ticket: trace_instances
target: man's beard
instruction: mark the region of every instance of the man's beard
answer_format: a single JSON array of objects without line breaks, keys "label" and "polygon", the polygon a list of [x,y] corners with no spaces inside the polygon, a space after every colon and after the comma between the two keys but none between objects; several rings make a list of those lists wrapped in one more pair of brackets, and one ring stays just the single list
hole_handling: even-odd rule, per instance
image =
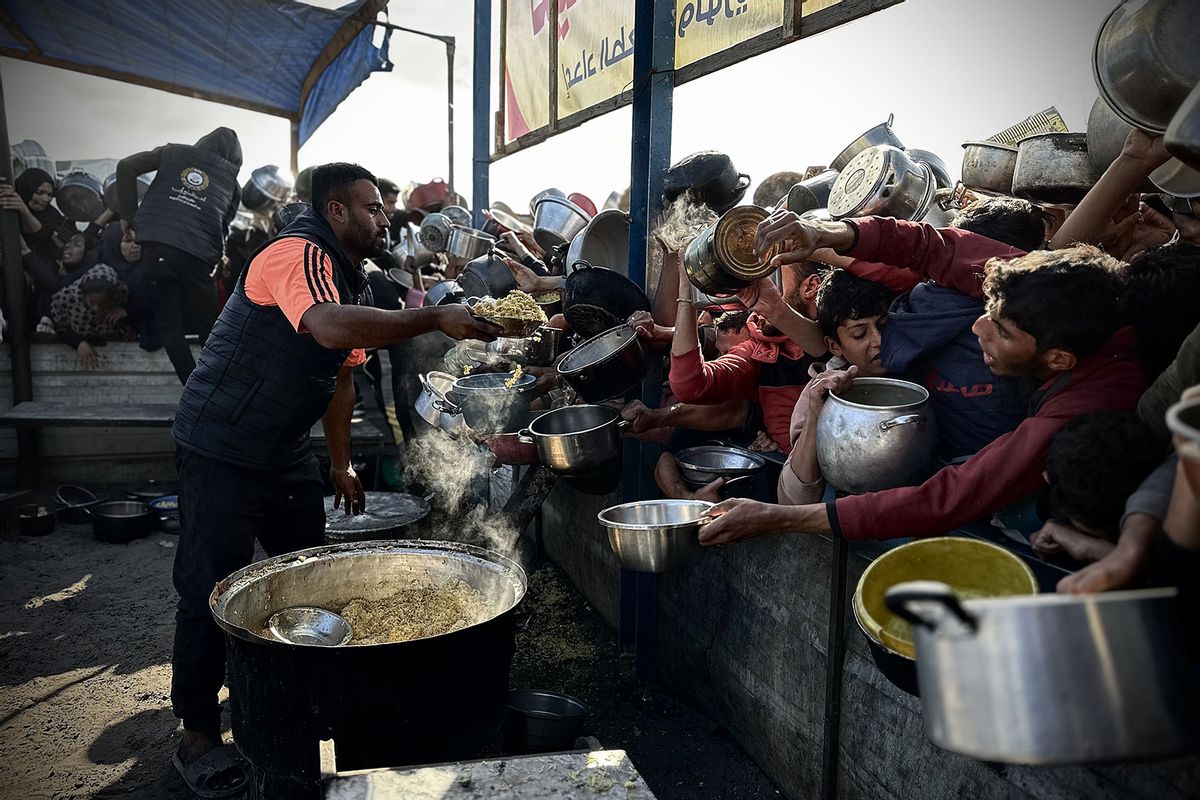
[{"label": "man's beard", "polygon": [[373,225],[353,229],[349,238],[351,246],[365,257],[372,257],[380,255],[384,252],[386,241],[382,247],[379,243],[378,229]]}]

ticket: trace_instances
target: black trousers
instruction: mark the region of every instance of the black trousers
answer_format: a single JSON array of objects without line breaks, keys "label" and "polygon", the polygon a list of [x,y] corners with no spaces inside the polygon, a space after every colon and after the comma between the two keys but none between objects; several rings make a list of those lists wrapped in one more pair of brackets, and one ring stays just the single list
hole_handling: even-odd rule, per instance
[{"label": "black trousers", "polygon": [[223,635],[211,616],[207,601],[215,583],[252,562],[255,538],[271,556],[323,544],[325,521],[322,478],[315,457],[290,470],[278,472],[249,469],[232,465],[177,448],[181,531],[172,577],[179,596],[172,664],[172,707],[188,730],[218,734],[220,726],[218,695],[224,680],[225,650]]},{"label": "black trousers", "polygon": [[188,333],[198,334],[202,343],[207,337],[216,319],[216,293],[212,264],[172,246],[156,242],[144,242],[142,260],[146,267],[146,291],[155,319],[157,333],[181,383],[185,383],[195,367],[195,361],[184,337]]}]

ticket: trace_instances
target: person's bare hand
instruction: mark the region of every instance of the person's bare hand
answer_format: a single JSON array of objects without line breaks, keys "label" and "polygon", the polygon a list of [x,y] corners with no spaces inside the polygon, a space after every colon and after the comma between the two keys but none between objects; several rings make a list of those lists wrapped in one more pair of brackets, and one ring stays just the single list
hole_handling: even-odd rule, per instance
[{"label": "person's bare hand", "polygon": [[1031,536],[1030,543],[1034,551],[1043,556],[1049,556],[1064,553],[1074,560],[1086,563],[1096,562],[1110,553],[1115,549],[1115,544],[1085,533],[1061,522],[1050,520]]},{"label": "person's bare hand", "polygon": [[519,262],[532,255],[528,248],[521,241],[516,232],[508,231],[501,235],[497,244],[497,247],[509,254]]},{"label": "person's bare hand", "polygon": [[333,508],[337,510],[344,498],[345,504],[345,512],[348,517],[364,513],[366,501],[364,489],[353,467],[348,466],[344,469],[331,468],[330,475],[335,490]]},{"label": "person's bare hand", "polygon": [[1061,579],[1056,586],[1056,592],[1066,594],[1084,594],[1097,593],[1132,587],[1139,578],[1142,568],[1142,564],[1118,548],[1107,556]]},{"label": "person's bare hand", "polygon": [[98,354],[92,345],[86,341],[82,341],[76,348],[78,356],[78,364],[81,370],[90,371],[98,369],[100,365],[100,359]]},{"label": "person's bare hand", "polygon": [[701,526],[699,534],[700,544],[707,545],[729,544],[784,529],[779,518],[779,506],[741,498],[735,498],[724,501],[708,510],[706,516],[713,517],[712,521]]},{"label": "person's bare hand", "polygon": [[502,328],[472,315],[468,307],[464,305],[453,304],[437,307],[434,312],[438,314],[438,328],[448,336],[456,340],[473,339],[484,341],[494,341],[502,332]]},{"label": "person's bare hand", "polygon": [[740,303],[748,309],[761,315],[771,322],[772,315],[778,314],[785,302],[777,286],[771,278],[767,277],[759,280],[750,286],[739,291],[736,295]]},{"label": "person's bare hand", "polygon": [[1162,135],[1154,135],[1135,127],[1131,129],[1124,142],[1121,153],[1121,157],[1142,163],[1147,170],[1147,174],[1167,162],[1171,157],[1164,145]]},{"label": "person's bare hand", "polygon": [[769,258],[772,265],[776,267],[806,261],[821,245],[820,236],[821,228],[791,211],[779,210],[772,214],[758,226],[754,243],[755,251],[761,260]]},{"label": "person's bare hand", "polygon": [[5,183],[0,183],[0,209],[16,211],[20,213],[28,212],[27,205],[11,184]]},{"label": "person's bare hand", "polygon": [[111,310],[106,313],[103,318],[104,322],[109,325],[115,325],[128,317],[128,313],[126,309],[122,307],[118,307]]},{"label": "person's bare hand", "polygon": [[546,252],[542,246],[537,241],[533,234],[528,231],[517,231],[516,236],[520,242],[532,255],[540,260],[545,258]]},{"label": "person's bare hand", "polygon": [[844,370],[826,370],[813,377],[801,392],[801,399],[807,404],[808,412],[808,419],[815,420],[820,413],[830,392],[842,392],[850,387],[858,372],[858,368],[852,365]]},{"label": "person's bare hand", "polygon": [[121,226],[123,234],[127,234],[134,230],[133,225],[130,221],[123,219],[121,221]]},{"label": "person's bare hand", "polygon": [[642,310],[639,310],[630,315],[627,319],[625,324],[632,329],[641,337],[645,339],[652,339],[654,336],[655,322],[650,312]]},{"label": "person's bare hand", "polygon": [[528,294],[535,294],[557,289],[561,279],[544,276],[540,276],[531,269],[506,255],[498,253],[500,260],[506,266],[518,285],[518,289]]},{"label": "person's bare hand", "polygon": [[1176,232],[1176,227],[1170,219],[1145,203],[1140,203],[1128,241],[1126,251],[1121,255],[1121,259],[1127,262],[1138,254],[1161,246],[1169,242]]},{"label": "person's bare hand", "polygon": [[722,501],[721,493],[720,491],[726,482],[726,478],[720,477],[702,487],[691,494],[691,499],[717,503]]},{"label": "person's bare hand", "polygon": [[768,433],[761,430],[750,444],[747,449],[756,452],[780,452],[780,447]]},{"label": "person's bare hand", "polygon": [[657,411],[646,406],[639,400],[632,400],[621,409],[620,417],[630,423],[624,429],[625,434],[639,434],[660,427]]}]

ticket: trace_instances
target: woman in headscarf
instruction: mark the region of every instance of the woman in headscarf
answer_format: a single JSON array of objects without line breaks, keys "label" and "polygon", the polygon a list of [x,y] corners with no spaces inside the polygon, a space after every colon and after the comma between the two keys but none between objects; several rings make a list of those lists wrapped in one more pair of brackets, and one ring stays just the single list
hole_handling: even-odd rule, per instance
[{"label": "woman in headscarf", "polygon": [[154,330],[153,315],[146,291],[145,267],[142,261],[142,248],[137,242],[133,228],[123,230],[120,222],[112,222],[104,228],[100,242],[100,262],[113,268],[128,290],[128,300],[125,305],[131,325],[136,329],[140,344],[144,349],[152,351],[161,348],[161,343]]},{"label": "woman in headscarf", "polygon": [[112,338],[130,340],[134,335],[125,306],[128,300],[128,287],[120,280],[115,269],[105,264],[97,264],[76,280],[56,292],[51,299],[51,318],[60,340],[76,349],[83,369],[95,369],[98,365],[98,356],[93,345]]},{"label": "woman in headscarf", "polygon": [[36,168],[25,169],[17,178],[13,186],[0,181],[0,209],[17,210],[22,235],[30,249],[45,260],[52,262],[58,259],[64,243],[55,241],[55,235],[62,227],[66,221],[62,214],[50,204],[54,196],[55,184],[53,177],[43,170]]}]

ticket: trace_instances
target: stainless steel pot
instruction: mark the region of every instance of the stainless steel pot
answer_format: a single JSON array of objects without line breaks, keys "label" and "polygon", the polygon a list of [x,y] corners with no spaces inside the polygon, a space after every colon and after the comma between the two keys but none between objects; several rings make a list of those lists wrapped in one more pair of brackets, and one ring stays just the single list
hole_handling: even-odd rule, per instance
[{"label": "stainless steel pot", "polygon": [[1200,170],[1200,83],[1195,87],[1173,118],[1164,137],[1164,145],[1172,155],[1193,169]]},{"label": "stainless steel pot", "polygon": [[453,222],[441,212],[434,212],[425,216],[417,233],[417,240],[432,253],[445,252],[448,246]]},{"label": "stainless steel pot", "polygon": [[678,451],[675,455],[682,477],[687,481],[705,485],[719,478],[733,479],[757,475],[765,468],[766,460],[759,454],[736,447],[716,445],[703,445]]},{"label": "stainless steel pot", "polygon": [[152,531],[157,515],[145,502],[127,500],[102,502],[88,508],[87,513],[91,517],[94,535],[98,540],[111,543],[122,543],[149,535]]},{"label": "stainless steel pot", "polygon": [[[1088,157],[1095,175],[1101,176],[1121,153],[1126,139],[1132,127],[1113,111],[1102,97],[1097,97],[1089,113],[1086,135]],[[1152,192],[1157,191],[1148,178],[1137,190],[1144,192]]]},{"label": "stainless steel pot", "polygon": [[915,581],[895,585],[886,592],[887,608],[913,624],[916,636],[916,658],[926,735],[941,748],[986,761],[1031,764],[1078,764],[1169,756],[1191,750],[1198,742],[1176,589],[1158,589],[1086,595],[1046,595],[962,600],[945,582]]},{"label": "stainless steel pot", "polygon": [[1200,80],[1200,49],[1196,45],[1196,37],[1200,27],[1200,5],[1192,0],[1125,0],[1111,12],[1099,29],[1093,50],[1093,72],[1100,94],[1118,115],[1130,124],[1153,133],[1162,134],[1189,93]]},{"label": "stainless steel pot", "polygon": [[626,424],[612,406],[590,405],[575,405],[556,409],[541,415],[518,435],[522,442],[536,445],[541,462],[560,475],[580,475],[592,473],[620,459],[621,455],[620,428]]},{"label": "stainless steel pot", "polygon": [[467,227],[472,227],[472,216],[470,211],[463,207],[458,205],[449,205],[442,208],[439,213],[448,219],[451,224]]},{"label": "stainless steel pot", "polygon": [[525,365],[545,367],[552,366],[557,356],[563,330],[543,325],[537,328],[529,337],[501,337],[487,344],[486,351],[507,360]]},{"label": "stainless steel pot", "polygon": [[539,245],[547,251],[554,247],[570,242],[593,218],[585,211],[564,197],[546,196],[538,200],[535,210],[534,236]]},{"label": "stainless steel pot", "polygon": [[446,248],[446,252],[456,257],[470,261],[488,254],[496,244],[496,240],[492,237],[479,231],[464,226],[452,225]]},{"label": "stainless steel pot", "polygon": [[868,148],[855,157],[839,175],[830,193],[828,209],[835,219],[858,216],[885,216],[908,220],[919,219],[924,216],[933,200],[937,187],[932,169],[926,164],[915,161],[901,149],[888,145],[881,145]]},{"label": "stainless steel pot", "polygon": [[1052,204],[1077,204],[1093,186],[1097,177],[1088,154],[1087,135],[1082,133],[1044,133],[1026,137],[1019,142],[1012,187],[1013,194],[1036,202]]},{"label": "stainless steel pot", "polygon": [[434,408],[453,415],[460,413],[471,432],[477,435],[495,434],[517,432],[524,424],[524,419],[530,410],[536,377],[530,374],[523,374],[510,385],[513,375],[505,373],[483,373],[456,378],[445,401],[435,401]]},{"label": "stainless steel pot", "polygon": [[704,229],[686,248],[683,258],[683,265],[691,283],[705,293],[711,295],[734,293],[769,275],[775,269],[768,263],[763,263],[754,250],[753,243],[757,227],[768,215],[765,209],[754,206],[736,206],[723,214],[718,221]]},{"label": "stainless steel pot", "polygon": [[565,262],[569,271],[574,269],[576,262],[585,261],[593,265],[606,267],[621,275],[628,276],[629,256],[629,236],[630,224],[629,217],[619,210],[609,209],[600,212],[587,223],[586,227],[574,236],[568,249]]},{"label": "stainless steel pot", "polygon": [[453,387],[455,377],[447,373],[434,371],[427,374],[417,374],[423,388],[414,404],[415,409],[420,417],[432,426],[456,435],[466,432],[467,428],[461,413],[453,414],[440,410],[435,404],[440,401],[444,403]]},{"label": "stainless steel pot", "polygon": [[[120,214],[118,203],[116,180],[116,174],[114,173],[104,180],[102,187],[102,193],[105,206],[115,214]],[[151,184],[151,178],[144,174],[137,177],[137,199],[140,204]]]},{"label": "stainless steel pot", "polygon": [[70,173],[60,181],[55,192],[55,201],[59,209],[68,220],[74,222],[92,222],[104,211],[103,187],[100,181],[94,176],[81,170],[77,170]]},{"label": "stainless steel pot", "polygon": [[292,183],[290,177],[281,174],[277,165],[265,165],[252,171],[250,178],[242,188],[242,206],[253,211],[264,211],[287,201],[292,192]]},{"label": "stainless steel pot", "polygon": [[586,403],[598,403],[617,397],[622,397],[630,390],[641,384],[649,370],[649,358],[641,339],[631,328],[621,324],[578,345],[559,362],[558,371],[561,376]]},{"label": "stainless steel pot", "polygon": [[808,211],[827,207],[830,192],[839,174],[837,170],[830,169],[793,185],[787,194],[786,205],[789,210],[797,214],[802,214]]},{"label": "stainless steel pot", "polygon": [[972,141],[963,143],[964,150],[961,176],[963,184],[969,188],[1007,195],[1011,195],[1013,190],[1013,178],[1018,152],[1017,147],[993,142]]},{"label": "stainless steel pot", "polygon": [[839,172],[844,171],[851,161],[862,152],[873,146],[882,145],[888,145],[903,150],[904,146],[891,127],[894,121],[894,114],[889,114],[888,120],[869,129],[847,146],[830,164],[831,168]]},{"label": "stainless steel pot", "polygon": [[634,571],[660,573],[679,569],[695,563],[703,557],[704,552],[698,538],[703,516],[714,504],[705,501],[665,499],[628,503],[604,509],[596,517],[607,530],[610,545],[623,567]]},{"label": "stainless steel pot", "polygon": [[940,157],[931,151],[915,148],[909,148],[905,151],[909,157],[915,161],[928,165],[932,171],[938,189],[951,189],[956,185],[957,179],[952,175],[948,166]]},{"label": "stainless steel pot", "polygon": [[926,477],[932,467],[936,442],[936,432],[928,391],[916,383],[890,378],[856,378],[850,388],[842,392],[830,394],[817,420],[817,453],[822,472],[829,484],[849,493],[862,493],[918,483]]},{"label": "stainless steel pot", "polygon": [[535,215],[537,206],[542,200],[550,197],[566,199],[567,195],[557,188],[549,188],[537,193],[531,198],[529,206],[529,212],[531,216]]}]

